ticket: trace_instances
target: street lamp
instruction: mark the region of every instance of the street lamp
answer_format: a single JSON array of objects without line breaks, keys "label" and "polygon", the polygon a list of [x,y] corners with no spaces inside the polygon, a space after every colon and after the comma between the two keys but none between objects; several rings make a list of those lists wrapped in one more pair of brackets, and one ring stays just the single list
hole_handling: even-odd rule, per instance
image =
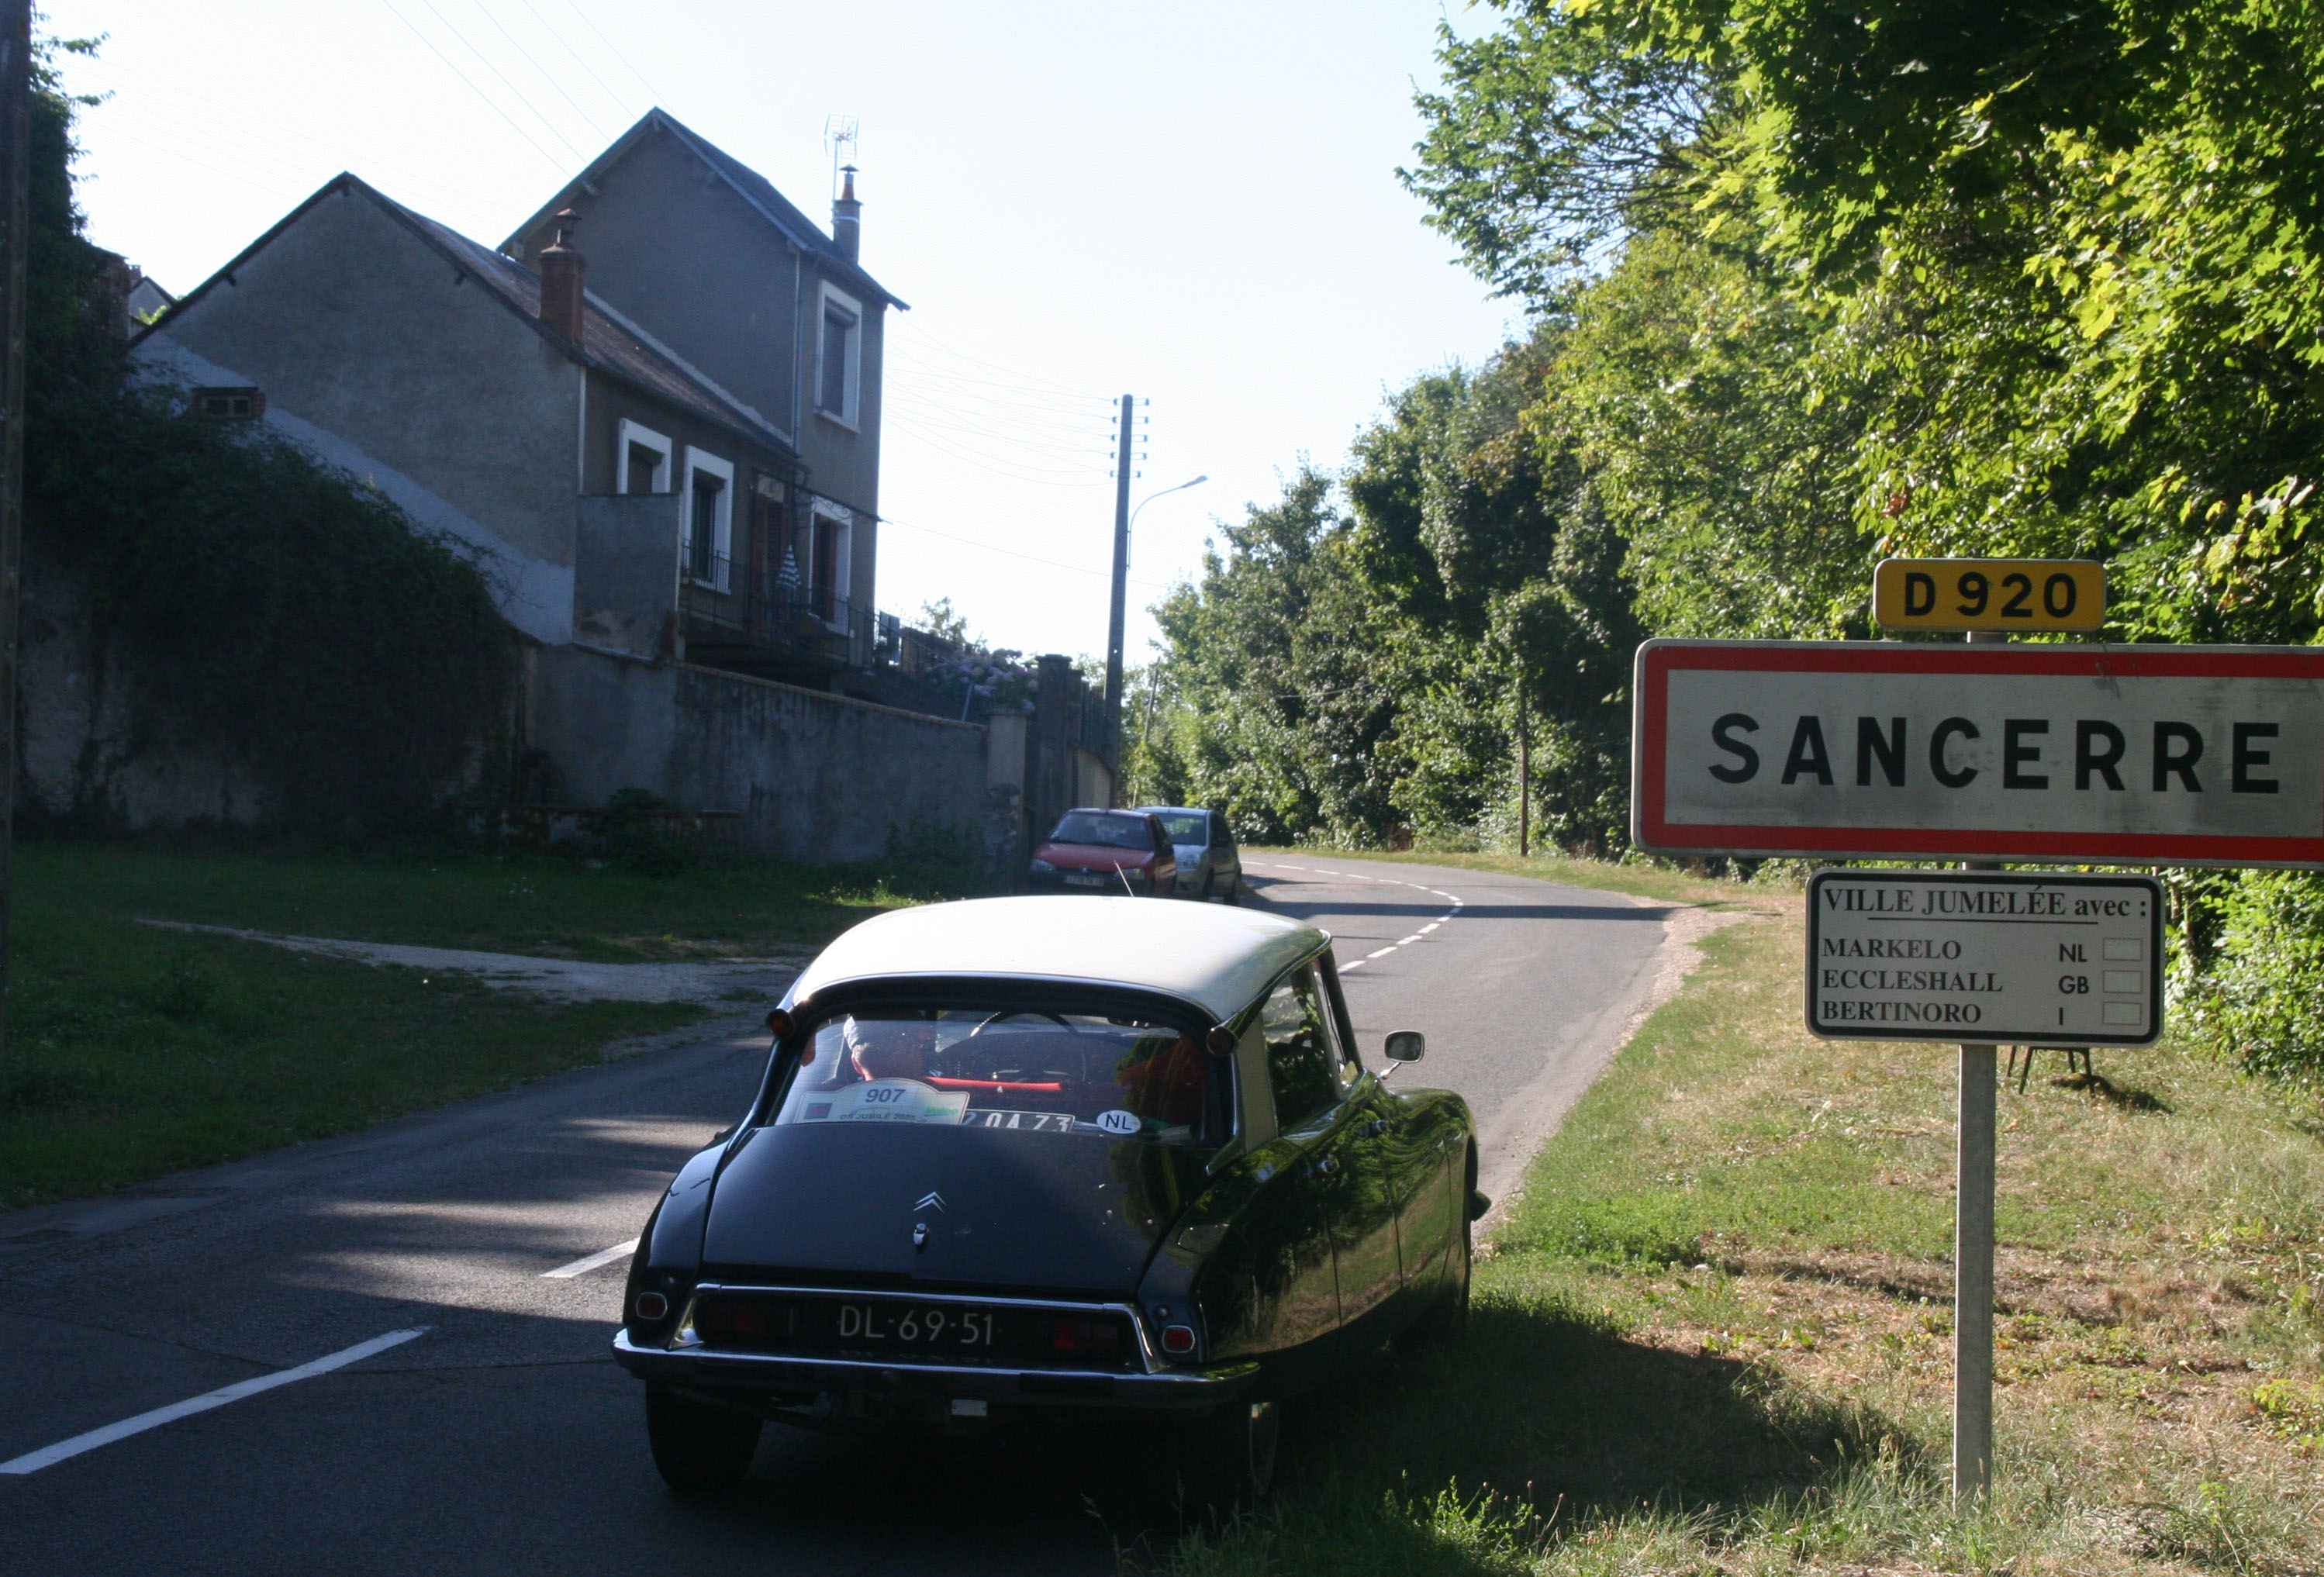
[{"label": "street lamp", "polygon": [[1150,494],[1127,513],[1119,514],[1112,569],[1106,686],[1108,717],[1108,742],[1111,752],[1118,796],[1120,764],[1120,724],[1127,572],[1129,564],[1130,531],[1138,512],[1158,497],[1198,485],[1209,480],[1205,475]]}]

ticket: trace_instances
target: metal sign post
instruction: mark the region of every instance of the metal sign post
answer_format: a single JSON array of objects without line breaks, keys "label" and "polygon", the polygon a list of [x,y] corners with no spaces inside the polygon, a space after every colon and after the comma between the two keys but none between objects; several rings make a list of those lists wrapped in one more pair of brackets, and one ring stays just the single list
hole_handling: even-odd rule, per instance
[{"label": "metal sign post", "polygon": [[1812,878],[1808,893],[1807,1028],[1821,1038],[1959,1042],[1960,1059],[1954,1316],[1953,1483],[1957,1503],[1985,1495],[1991,1476],[1996,1139],[1996,1045],[2150,1045],[2162,1031],[2163,889],[2152,877],[1941,871],[1826,870]]}]

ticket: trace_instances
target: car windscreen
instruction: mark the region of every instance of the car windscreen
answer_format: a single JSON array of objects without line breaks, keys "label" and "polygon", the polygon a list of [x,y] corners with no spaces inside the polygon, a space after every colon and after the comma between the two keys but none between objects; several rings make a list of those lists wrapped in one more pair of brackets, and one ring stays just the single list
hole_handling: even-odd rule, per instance
[{"label": "car windscreen", "polygon": [[1135,1018],[1042,1010],[863,1006],[825,1019],[807,1032],[801,1059],[773,1120],[778,1125],[924,1124],[1009,1131],[1033,1142],[1139,1139],[1165,1144],[1203,1144],[1222,1136],[1223,1121],[1212,1060],[1183,1028]]},{"label": "car windscreen", "polygon": [[1174,845],[1204,844],[1208,841],[1207,817],[1194,814],[1157,814]]},{"label": "car windscreen", "polygon": [[1143,817],[1088,813],[1070,813],[1062,818],[1050,836],[1049,842],[1151,851],[1150,833]]}]

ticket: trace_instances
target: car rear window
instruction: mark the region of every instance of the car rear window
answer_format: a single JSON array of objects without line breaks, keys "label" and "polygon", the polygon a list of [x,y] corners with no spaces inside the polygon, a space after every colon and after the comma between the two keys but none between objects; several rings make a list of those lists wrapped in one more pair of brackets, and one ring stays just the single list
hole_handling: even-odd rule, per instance
[{"label": "car rear window", "polygon": [[1201,844],[1208,840],[1207,817],[1197,814],[1167,815],[1157,813],[1173,843],[1176,844]]},{"label": "car rear window", "polygon": [[1212,1064],[1194,1037],[1177,1027],[1129,1018],[1029,1010],[872,1007],[834,1017],[816,1027],[774,1120],[779,1125],[924,1124],[1003,1130],[1035,1139],[1096,1138],[1196,1145],[1223,1136]]},{"label": "car rear window", "polygon": [[1056,843],[1142,850],[1151,849],[1150,834],[1144,817],[1089,813],[1069,813],[1060,820],[1048,841]]}]

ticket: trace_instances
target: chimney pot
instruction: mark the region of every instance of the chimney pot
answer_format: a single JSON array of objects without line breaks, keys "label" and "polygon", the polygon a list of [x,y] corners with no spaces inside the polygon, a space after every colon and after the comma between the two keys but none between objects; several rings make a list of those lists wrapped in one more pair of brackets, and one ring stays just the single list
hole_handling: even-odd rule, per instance
[{"label": "chimney pot", "polygon": [[843,190],[833,205],[833,239],[844,256],[853,263],[859,258],[861,234],[861,203],[856,198],[853,186],[854,165],[842,166],[844,179]]},{"label": "chimney pot", "polygon": [[581,217],[568,207],[555,215],[556,233],[554,241],[540,252],[540,318],[578,345],[583,340],[585,258],[571,244],[572,234]]}]

